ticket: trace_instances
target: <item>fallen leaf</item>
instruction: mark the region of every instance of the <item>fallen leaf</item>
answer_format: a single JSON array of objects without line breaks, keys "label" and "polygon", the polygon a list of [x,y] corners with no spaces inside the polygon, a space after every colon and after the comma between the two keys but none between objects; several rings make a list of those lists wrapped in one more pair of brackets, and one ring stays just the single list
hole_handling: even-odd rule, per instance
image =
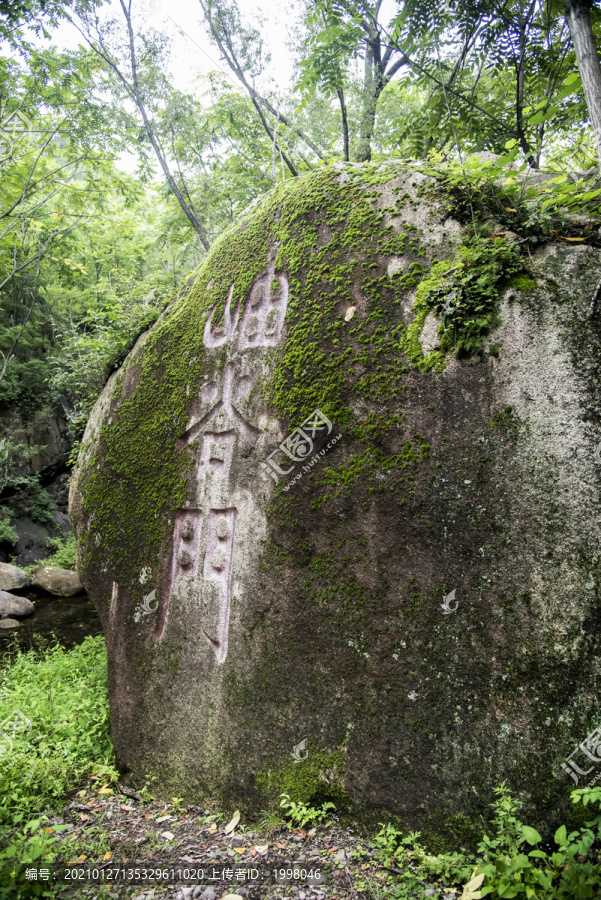
[{"label": "fallen leaf", "polygon": [[[132,812],[135,811],[135,808],[129,806],[121,805],[121,810],[128,812]],[[152,817],[150,816],[146,816],[146,818]]]},{"label": "fallen leaf", "polygon": [[89,818],[90,817],[86,814],[80,813],[80,817],[79,815],[80,821],[87,821]]},{"label": "fallen leaf", "polygon": [[470,881],[464,886],[461,900],[480,900],[481,897],[481,893],[478,889],[484,880],[485,875],[483,873],[479,875],[474,875]]},{"label": "fallen leaf", "polygon": [[47,827],[43,830],[49,834],[50,834],[54,833],[54,829],[51,827]]},{"label": "fallen leaf", "polygon": [[277,842],[275,842],[275,846],[282,850],[287,848],[285,844]]},{"label": "fallen leaf", "polygon": [[585,238],[583,237],[577,237],[579,238],[573,237],[563,237],[563,239],[569,242],[581,242],[585,240]]},{"label": "fallen leaf", "polygon": [[513,208],[505,207],[506,211],[512,212],[516,212],[517,210]]},{"label": "fallen leaf", "polygon": [[189,856],[185,856],[179,858],[181,861],[189,863],[195,863],[196,861],[195,859]]},{"label": "fallen leaf", "polygon": [[167,840],[172,840],[174,839],[174,835],[170,832],[168,831],[164,831],[160,836]]},{"label": "fallen leaf", "polygon": [[312,828],[308,833],[309,838],[310,837],[313,837],[316,833],[316,828]]},{"label": "fallen leaf", "polygon": [[216,833],[217,829],[217,827],[215,823],[213,823],[210,828],[209,833],[212,834]]},{"label": "fallen leaf", "polygon": [[173,817],[169,815],[166,815],[156,819],[156,823],[158,824],[167,821],[171,820]]},{"label": "fallen leaf", "polygon": [[88,857],[84,855],[80,855],[76,861],[77,864],[84,862],[87,858]]},{"label": "fallen leaf", "polygon": [[268,850],[269,845],[258,845],[254,848],[258,854],[262,854],[267,852]]},{"label": "fallen leaf", "polygon": [[235,853],[242,854],[246,852],[246,848],[244,847],[235,847],[237,848],[233,848]]},{"label": "fallen leaf", "polygon": [[98,790],[98,794],[112,794],[113,792],[114,791],[107,786],[104,786]]},{"label": "fallen leaf", "polygon": [[350,306],[347,310],[344,317],[347,322],[351,320],[355,314],[356,308],[355,306]]},{"label": "fallen leaf", "polygon": [[82,790],[77,793],[78,798],[79,797],[83,797],[86,793],[86,790]]},{"label": "fallen leaf", "polygon": [[233,815],[232,819],[225,828],[224,831],[225,834],[228,834],[232,832],[238,824],[240,820],[240,813],[237,809]]},{"label": "fallen leaf", "polygon": [[98,813],[102,811],[102,807],[97,807],[93,809],[92,810],[93,813]]},{"label": "fallen leaf", "polygon": [[106,861],[110,860],[112,856],[112,852],[111,851],[107,851],[103,857],[103,860]]}]

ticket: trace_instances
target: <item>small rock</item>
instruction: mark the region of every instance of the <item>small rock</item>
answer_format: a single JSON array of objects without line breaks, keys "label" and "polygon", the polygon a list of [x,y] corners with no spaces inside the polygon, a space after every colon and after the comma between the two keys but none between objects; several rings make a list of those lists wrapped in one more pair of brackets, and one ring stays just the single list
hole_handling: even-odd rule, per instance
[{"label": "small rock", "polygon": [[201,900],[215,900],[216,894],[212,887],[207,887],[201,895]]},{"label": "small rock", "polygon": [[197,898],[201,896],[202,889],[200,885],[197,885],[193,890],[192,898]]},{"label": "small rock", "polygon": [[0,620],[0,629],[7,629],[16,628],[21,626],[21,622],[17,620],[11,618],[8,618]]},{"label": "small rock", "polygon": [[437,894],[437,891],[434,889],[428,889],[423,892],[423,896],[425,897],[429,897],[433,896]]},{"label": "small rock", "polygon": [[0,615],[13,616],[26,616],[35,613],[35,607],[27,598],[14,595],[3,590],[0,593]]},{"label": "small rock", "polygon": [[339,849],[335,855],[335,859],[340,862],[345,861],[346,855],[344,849]]},{"label": "small rock", "polygon": [[83,586],[77,572],[56,567],[47,567],[39,568],[35,573],[32,579],[32,584],[39,587],[56,596],[67,597],[73,596],[83,590]]},{"label": "small rock", "polygon": [[238,847],[244,844],[244,837],[240,835],[236,835],[231,838],[231,846],[234,847]]},{"label": "small rock", "polygon": [[22,588],[29,585],[30,581],[29,577],[25,571],[18,567],[7,563],[0,563],[0,591],[9,591]]},{"label": "small rock", "polygon": [[440,339],[438,335],[438,329],[440,324],[440,320],[436,319],[431,311],[425,321],[419,338],[423,354],[427,356],[431,351],[440,347]]}]

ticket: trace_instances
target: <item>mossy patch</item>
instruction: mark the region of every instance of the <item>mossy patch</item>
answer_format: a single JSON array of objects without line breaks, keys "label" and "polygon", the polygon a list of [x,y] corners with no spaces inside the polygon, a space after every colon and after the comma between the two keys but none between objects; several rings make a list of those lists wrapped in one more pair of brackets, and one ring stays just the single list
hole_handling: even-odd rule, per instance
[{"label": "mossy patch", "polygon": [[287,793],[292,800],[310,805],[316,805],[326,800],[331,800],[340,810],[348,805],[348,797],[344,787],[345,762],[343,750],[324,752],[308,743],[308,757],[299,762],[291,758],[280,765],[267,768],[257,774],[256,785],[274,804],[282,793]]}]

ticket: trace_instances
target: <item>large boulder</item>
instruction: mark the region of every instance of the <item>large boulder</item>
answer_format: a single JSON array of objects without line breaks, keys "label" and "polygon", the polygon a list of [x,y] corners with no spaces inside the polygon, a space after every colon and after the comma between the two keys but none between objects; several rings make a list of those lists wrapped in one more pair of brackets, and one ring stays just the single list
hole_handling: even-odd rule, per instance
[{"label": "large boulder", "polygon": [[31,601],[24,597],[14,595],[4,590],[0,590],[0,616],[27,616],[35,613],[35,608]]},{"label": "large boulder", "polygon": [[409,826],[462,833],[486,811],[494,786],[505,779],[542,823],[569,807],[569,789],[588,781],[563,762],[570,753],[582,773],[595,765],[578,748],[597,721],[601,600],[599,410],[599,325],[586,315],[601,266],[600,251],[557,242],[525,257],[528,273],[500,227],[476,246],[447,192],[433,177],[398,165],[328,168],[275,189],[222,237],[152,329],[141,337],[119,372],[112,375],[89,420],[71,490],[70,513],[79,542],[82,578],[102,617],[108,651],[112,732],[119,766],[135,780],[151,779],[154,790],[196,798],[211,796],[258,811],[283,790],[306,802],[332,797],[337,806],[377,817],[387,810]]},{"label": "large boulder", "polygon": [[0,563],[0,591],[9,591],[19,589],[25,587],[30,583],[30,579],[26,572],[20,568],[11,564],[5,563]]},{"label": "large boulder", "polygon": [[68,597],[73,596],[79,593],[84,589],[80,578],[77,572],[57,567],[46,566],[38,569],[34,572],[31,582],[33,586],[39,587],[51,594],[61,597]]}]

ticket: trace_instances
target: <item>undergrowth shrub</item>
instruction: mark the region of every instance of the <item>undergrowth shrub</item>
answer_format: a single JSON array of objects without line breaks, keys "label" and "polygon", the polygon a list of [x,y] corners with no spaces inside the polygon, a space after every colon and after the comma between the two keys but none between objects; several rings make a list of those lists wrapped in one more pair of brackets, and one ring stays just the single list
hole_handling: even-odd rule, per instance
[{"label": "undergrowth shrub", "polygon": [[0,822],[0,826],[19,826],[61,801],[69,790],[92,771],[116,777],[113,748],[110,740],[106,656],[103,636],[86,638],[82,644],[69,651],[58,645],[39,651],[18,652],[0,671]]}]

